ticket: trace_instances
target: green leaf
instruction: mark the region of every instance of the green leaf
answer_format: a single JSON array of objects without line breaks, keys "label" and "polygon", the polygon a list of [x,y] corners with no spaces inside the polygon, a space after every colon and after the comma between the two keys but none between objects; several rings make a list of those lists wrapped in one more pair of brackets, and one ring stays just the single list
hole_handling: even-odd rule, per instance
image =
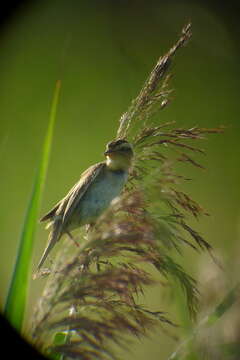
[{"label": "green leaf", "polygon": [[225,314],[225,312],[229,310],[232,306],[239,298],[240,284],[237,284],[234,288],[230,290],[222,301],[222,302],[218,304],[218,305],[214,310],[208,317],[207,321],[207,325],[211,326],[211,325],[215,324],[216,321]]},{"label": "green leaf", "polygon": [[191,345],[195,338],[198,334],[200,330],[202,330],[204,326],[207,327],[213,326],[217,322],[234,304],[239,298],[240,283],[237,283],[234,288],[231,289],[223,299],[212,311],[209,315],[202,319],[196,328],[192,332],[189,337],[186,338],[178,347],[174,353],[172,353],[168,359],[169,360],[187,359],[188,360],[190,355],[192,356],[195,354],[191,354]]},{"label": "green leaf", "polygon": [[57,80],[51,107],[48,127],[42,149],[41,156],[30,199],[26,212],[22,230],[20,237],[19,245],[12,277],[11,280],[4,311],[5,315],[11,324],[20,332],[22,328],[28,293],[28,289],[32,271],[32,261],[34,238],[38,218],[38,214],[46,176],[49,160],[52,141],[57,108],[59,97],[61,82]]}]

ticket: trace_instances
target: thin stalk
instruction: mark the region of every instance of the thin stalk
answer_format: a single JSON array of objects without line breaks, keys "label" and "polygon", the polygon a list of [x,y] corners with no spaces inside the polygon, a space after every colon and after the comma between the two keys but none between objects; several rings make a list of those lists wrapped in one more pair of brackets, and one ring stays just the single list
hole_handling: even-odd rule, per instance
[{"label": "thin stalk", "polygon": [[200,331],[205,326],[209,327],[215,324],[232,306],[239,298],[240,284],[239,282],[235,287],[231,289],[221,302],[214,308],[212,312],[202,319],[198,325],[193,331],[190,336],[185,339],[178,347],[177,350],[172,353],[168,359],[168,360],[181,359],[186,358],[187,354],[188,356],[191,348],[192,348],[190,345]]}]

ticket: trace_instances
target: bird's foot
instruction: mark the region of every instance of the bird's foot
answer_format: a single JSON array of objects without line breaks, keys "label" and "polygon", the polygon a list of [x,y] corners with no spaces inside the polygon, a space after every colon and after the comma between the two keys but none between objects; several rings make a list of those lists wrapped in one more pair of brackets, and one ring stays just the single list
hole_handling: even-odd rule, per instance
[{"label": "bird's foot", "polygon": [[66,232],[68,236],[74,243],[78,248],[80,246],[78,242],[76,240],[71,234],[70,232]]},{"label": "bird's foot", "polygon": [[85,227],[86,232],[88,233],[93,229],[94,225],[94,223],[89,223],[91,224],[86,224]]}]

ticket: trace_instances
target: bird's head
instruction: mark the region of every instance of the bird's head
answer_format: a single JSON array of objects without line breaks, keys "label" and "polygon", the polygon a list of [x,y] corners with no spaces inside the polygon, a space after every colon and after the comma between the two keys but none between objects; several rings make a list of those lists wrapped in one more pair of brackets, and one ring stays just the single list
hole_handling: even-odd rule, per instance
[{"label": "bird's head", "polygon": [[112,141],[107,144],[106,147],[104,154],[106,157],[106,163],[109,168],[113,170],[127,170],[131,165],[131,161],[133,157],[133,147],[128,141],[121,139],[118,140]]}]

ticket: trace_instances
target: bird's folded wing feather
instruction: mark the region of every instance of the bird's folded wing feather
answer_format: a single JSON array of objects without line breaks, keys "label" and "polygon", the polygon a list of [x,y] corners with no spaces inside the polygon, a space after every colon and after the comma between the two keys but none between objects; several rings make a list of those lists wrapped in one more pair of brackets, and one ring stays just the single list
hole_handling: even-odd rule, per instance
[{"label": "bird's folded wing feather", "polygon": [[91,182],[94,180],[101,170],[105,165],[105,163],[101,162],[94,165],[90,167],[81,175],[80,179],[73,187],[64,198],[57,203],[49,212],[40,219],[41,223],[43,221],[50,220],[57,215],[63,215],[62,221],[62,225],[68,220],[72,213],[75,208],[86,191]]},{"label": "bird's folded wing feather", "polygon": [[72,217],[71,216],[75,209],[78,205],[82,197],[85,193],[89,186],[94,180],[98,175],[105,165],[105,163],[104,162],[93,165],[89,168],[82,174],[80,179],[78,183],[74,186],[65,199],[66,202],[64,208],[64,212],[62,222],[62,224],[67,223],[68,219]]},{"label": "bird's folded wing feather", "polygon": [[55,216],[56,212],[61,204],[63,200],[60,201],[46,214],[40,219],[40,222],[44,222],[45,221],[50,220]]}]

